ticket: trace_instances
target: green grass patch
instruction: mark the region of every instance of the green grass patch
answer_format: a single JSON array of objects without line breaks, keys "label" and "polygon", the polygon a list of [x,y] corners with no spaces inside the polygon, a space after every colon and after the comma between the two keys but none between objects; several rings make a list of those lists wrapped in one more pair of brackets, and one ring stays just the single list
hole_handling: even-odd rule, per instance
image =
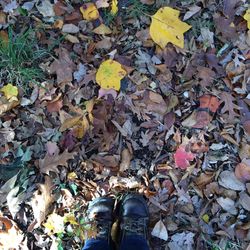
[{"label": "green grass patch", "polygon": [[38,66],[42,59],[48,55],[47,50],[39,48],[35,33],[31,28],[27,30],[21,34],[16,35],[11,27],[8,31],[8,39],[6,40],[0,37],[0,76],[3,81],[22,87],[26,92],[30,82],[36,83],[38,81],[44,79],[45,75],[41,68]]}]

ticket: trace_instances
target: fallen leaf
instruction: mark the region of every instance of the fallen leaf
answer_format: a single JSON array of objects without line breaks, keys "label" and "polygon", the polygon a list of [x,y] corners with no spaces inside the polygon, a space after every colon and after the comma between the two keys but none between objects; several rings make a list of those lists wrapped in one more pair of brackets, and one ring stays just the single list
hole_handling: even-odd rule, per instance
[{"label": "fallen leaf", "polygon": [[159,238],[166,241],[168,240],[168,233],[166,228],[164,224],[160,219],[155,225],[151,233],[152,236]]},{"label": "fallen leaf", "polygon": [[111,89],[120,90],[120,80],[126,75],[126,71],[123,69],[121,64],[113,60],[110,60],[110,59],[101,63],[101,64],[96,74],[96,81],[102,88],[107,89]]},{"label": "fallen leaf", "polygon": [[0,116],[4,114],[5,112],[9,111],[14,108],[20,104],[20,102],[15,100],[11,101],[9,99],[9,101],[5,98],[0,98]]},{"label": "fallen leaf", "polygon": [[107,35],[112,33],[112,31],[109,27],[104,24],[101,24],[92,31],[96,34],[103,35]]},{"label": "fallen leaf", "polygon": [[60,48],[58,53],[59,55],[59,59],[55,59],[55,61],[50,65],[49,69],[49,73],[53,74],[56,73],[57,77],[57,84],[67,83],[72,81],[73,79],[72,75],[75,68],[75,64],[73,62],[70,57],[69,51],[64,48]]},{"label": "fallen leaf", "polygon": [[8,84],[1,88],[0,91],[1,93],[2,91],[7,99],[12,99],[10,98],[15,97],[15,98],[11,100],[16,100],[17,102],[17,98],[16,98],[18,95],[18,89],[17,87],[12,85],[13,84],[8,83]]},{"label": "fallen leaf", "polygon": [[95,6],[99,9],[100,8],[108,8],[109,6],[109,0],[97,0],[95,4],[97,5]]},{"label": "fallen leaf", "polygon": [[118,11],[118,0],[112,0],[111,5],[111,9],[110,13],[113,15],[116,15]]},{"label": "fallen leaf", "polygon": [[219,181],[218,181],[220,185],[228,189],[236,190],[237,191],[241,191],[246,189],[245,184],[238,180],[233,172],[227,170],[222,172],[221,172],[219,177]]},{"label": "fallen leaf", "polygon": [[79,27],[73,24],[64,24],[62,28],[62,32],[67,33],[75,34],[79,32]]},{"label": "fallen leaf", "polygon": [[241,163],[237,164],[237,166],[235,168],[235,175],[240,181],[244,183],[248,181],[250,181],[250,160],[244,159]]},{"label": "fallen leaf", "polygon": [[238,111],[239,107],[235,104],[234,105],[234,100],[233,95],[227,92],[222,92],[220,95],[221,100],[220,103],[224,103],[224,105],[222,109],[221,108],[221,113],[228,113],[227,119],[231,122],[235,122],[235,118],[239,117],[239,114],[235,112],[235,109],[237,109]]},{"label": "fallen leaf", "polygon": [[186,21],[187,20],[197,13],[201,10],[201,7],[200,7],[196,5],[189,7],[189,11],[186,12],[183,18],[183,21]]},{"label": "fallen leaf", "polygon": [[49,0],[43,0],[40,5],[36,5],[37,8],[40,13],[45,17],[51,17],[55,16],[54,10],[53,8],[53,4],[51,4]]},{"label": "fallen leaf", "polygon": [[87,119],[85,115],[77,124],[76,128],[74,130],[74,134],[77,138],[82,139],[88,130],[90,126],[89,125],[88,119]]},{"label": "fallen leaf", "polygon": [[125,170],[129,169],[131,158],[132,160],[132,157],[129,150],[126,147],[122,152],[121,157],[121,161],[119,169],[120,172],[124,172]]},{"label": "fallen leaf", "polygon": [[82,12],[83,19],[90,21],[95,20],[99,18],[99,14],[98,10],[95,5],[94,3],[87,3],[85,4],[81,7],[80,8],[81,14]]},{"label": "fallen leaf", "polygon": [[239,201],[243,208],[247,210],[248,211],[250,211],[250,197],[247,193],[243,192],[241,192],[240,195]]},{"label": "fallen leaf", "polygon": [[70,159],[73,159],[75,155],[75,152],[71,153],[70,154],[67,150],[60,154],[50,156],[49,154],[46,154],[44,159],[39,159],[39,168],[41,173],[44,173],[48,175],[50,171],[57,173],[59,173],[58,166],[63,166],[67,167],[68,165],[67,161]]},{"label": "fallen leaf", "polygon": [[163,50],[169,41],[170,42],[177,46],[181,48],[184,48],[184,37],[183,33],[184,33],[191,28],[191,26],[183,22],[178,19],[180,12],[180,11],[174,9],[169,7],[163,7],[158,10],[152,17],[152,21],[150,27],[150,34],[154,42],[158,44]]},{"label": "fallen leaf", "polygon": [[248,9],[244,15],[243,17],[247,22],[247,26],[250,31],[250,9]]},{"label": "fallen leaf", "polygon": [[64,217],[59,215],[55,213],[53,213],[49,215],[45,223],[43,223],[43,225],[45,228],[45,232],[49,235],[61,233],[65,232],[64,231]]},{"label": "fallen leaf", "polygon": [[83,65],[85,64],[79,63],[79,65],[77,67],[77,72],[76,70],[73,74],[74,78],[78,83],[79,81],[80,83],[81,79],[82,81],[87,72],[87,68]]},{"label": "fallen leaf", "polygon": [[200,107],[198,107],[202,109],[206,108],[210,110],[211,112],[215,113],[217,110],[220,104],[219,99],[217,97],[210,95],[204,95],[199,98],[200,103]]},{"label": "fallen leaf", "polygon": [[45,176],[45,180],[44,184],[39,184],[38,186],[38,190],[34,193],[32,198],[30,202],[28,203],[31,205],[33,212],[34,216],[34,220],[30,226],[29,227],[28,231],[33,231],[33,229],[39,227],[46,217],[49,212],[49,208],[53,202],[55,198],[52,192],[54,184],[53,185],[51,177],[47,176]]},{"label": "fallen leaf", "polygon": [[13,1],[8,2],[8,4],[6,4],[3,10],[4,12],[9,13],[13,13],[15,9],[17,9],[19,5],[16,0],[11,0]]},{"label": "fallen leaf", "polygon": [[56,142],[52,142],[48,141],[46,144],[46,146],[47,152],[49,156],[52,156],[59,153],[59,149]]},{"label": "fallen leaf", "polygon": [[18,225],[12,220],[7,217],[3,216],[0,216],[0,249],[9,249],[22,249],[27,250],[27,244],[26,239],[24,242],[24,236],[23,232],[19,229]]},{"label": "fallen leaf", "polygon": [[151,5],[155,3],[155,0],[140,0],[140,2],[147,5]]},{"label": "fallen leaf", "polygon": [[98,92],[98,98],[96,99],[101,99],[99,98],[105,97],[107,100],[108,95],[111,95],[113,98],[115,100],[117,96],[117,92],[113,89],[107,89],[109,90],[101,88],[100,88]]},{"label": "fallen leaf", "polygon": [[58,95],[57,97],[50,102],[48,102],[47,107],[48,112],[52,113],[53,112],[59,112],[63,106],[63,100],[61,99],[61,95]]},{"label": "fallen leaf", "polygon": [[57,20],[56,20],[53,25],[53,28],[58,29],[62,29],[64,23],[63,20],[59,20],[61,19]]},{"label": "fallen leaf", "polygon": [[188,169],[186,168],[190,166],[189,160],[190,161],[194,160],[195,156],[192,152],[187,152],[184,145],[180,145],[176,151],[174,155],[174,157],[175,163],[177,167],[183,170]]},{"label": "fallen leaf", "polygon": [[206,67],[198,66],[197,69],[197,78],[199,82],[200,85],[204,87],[206,87],[210,86],[213,82],[215,78],[216,74],[212,69]]},{"label": "fallen leaf", "polygon": [[191,232],[184,232],[180,233],[176,233],[170,237],[172,238],[168,244],[169,250],[189,250],[193,249],[194,239],[195,234]]},{"label": "fallen leaf", "polygon": [[69,118],[64,121],[59,130],[61,132],[62,132],[77,125],[78,123],[82,117],[83,116],[78,116],[70,118]]},{"label": "fallen leaf", "polygon": [[223,209],[233,215],[236,215],[238,212],[236,208],[235,207],[235,203],[232,199],[225,197],[227,198],[220,197],[216,199],[216,200]]}]

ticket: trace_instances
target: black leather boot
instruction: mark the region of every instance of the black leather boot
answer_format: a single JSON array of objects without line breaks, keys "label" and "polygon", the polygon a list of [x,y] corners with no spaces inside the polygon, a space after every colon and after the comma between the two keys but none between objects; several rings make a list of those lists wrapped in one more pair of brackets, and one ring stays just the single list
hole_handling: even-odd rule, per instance
[{"label": "black leather boot", "polygon": [[125,237],[131,235],[136,236],[134,235],[139,235],[147,239],[147,234],[148,236],[147,230],[149,219],[149,213],[147,205],[145,200],[142,195],[132,193],[127,195],[122,199],[119,209],[120,231],[120,237],[119,241],[121,242],[124,238]]},{"label": "black leather boot", "polygon": [[88,220],[94,224],[93,226],[96,226],[97,230],[97,234],[95,238],[99,238],[107,240],[109,243],[111,240],[111,230],[113,221],[113,217],[114,201],[112,198],[104,197],[99,197],[101,198],[97,198],[91,202],[90,202],[87,213]]}]

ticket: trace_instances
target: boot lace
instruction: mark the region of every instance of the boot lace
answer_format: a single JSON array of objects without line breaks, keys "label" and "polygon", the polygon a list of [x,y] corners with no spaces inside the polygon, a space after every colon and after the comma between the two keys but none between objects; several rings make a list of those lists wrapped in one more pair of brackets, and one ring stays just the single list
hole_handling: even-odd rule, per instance
[{"label": "boot lace", "polygon": [[136,219],[132,218],[125,218],[121,226],[121,230],[122,228],[125,232],[126,233],[130,234],[134,234],[145,235],[146,234],[146,230],[147,218],[140,218]]}]

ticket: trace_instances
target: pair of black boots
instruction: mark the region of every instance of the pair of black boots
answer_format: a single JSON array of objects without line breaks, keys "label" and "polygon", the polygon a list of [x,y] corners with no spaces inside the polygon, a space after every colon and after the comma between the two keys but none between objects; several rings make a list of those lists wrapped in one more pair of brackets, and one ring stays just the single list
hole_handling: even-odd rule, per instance
[{"label": "pair of black boots", "polygon": [[120,243],[126,236],[132,235],[138,235],[143,237],[147,240],[147,230],[149,219],[149,213],[147,205],[145,200],[142,195],[132,193],[124,196],[122,200],[118,203],[116,209],[114,208],[115,200],[111,198],[107,197],[103,197],[95,199],[89,204],[88,211],[87,215],[89,220],[95,223],[97,227],[97,234],[96,238],[106,239],[109,243],[111,240],[111,229],[115,219],[115,213],[118,218],[118,225],[119,235],[118,239]]}]

